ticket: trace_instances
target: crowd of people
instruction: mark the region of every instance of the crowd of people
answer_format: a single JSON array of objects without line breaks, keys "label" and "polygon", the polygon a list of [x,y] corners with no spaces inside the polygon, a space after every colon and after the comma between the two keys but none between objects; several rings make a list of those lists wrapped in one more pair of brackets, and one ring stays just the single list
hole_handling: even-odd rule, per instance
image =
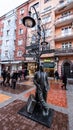
[{"label": "crowd of people", "polygon": [[14,90],[16,87],[16,83],[19,79],[21,82],[22,76],[25,81],[27,74],[28,76],[28,71],[26,67],[24,70],[13,70],[13,72],[11,72],[8,70],[5,69],[5,67],[2,71],[1,75],[3,80],[1,83],[1,85],[7,87],[5,86],[9,86],[13,88]]},{"label": "crowd of people", "polygon": [[[13,72],[10,72],[9,69],[7,70],[4,68],[2,71],[1,75],[3,80],[2,79],[1,85],[4,86],[9,86],[13,88],[14,90],[16,87],[16,83],[17,81],[21,81],[22,79],[26,80],[27,75],[29,75],[29,71],[26,69],[28,68],[26,68],[22,70],[13,70]],[[65,74],[61,76],[62,84],[61,88],[67,90],[66,86],[67,84],[67,77]],[[60,78],[58,71],[56,70],[54,73],[54,77],[55,81],[58,81]]]}]

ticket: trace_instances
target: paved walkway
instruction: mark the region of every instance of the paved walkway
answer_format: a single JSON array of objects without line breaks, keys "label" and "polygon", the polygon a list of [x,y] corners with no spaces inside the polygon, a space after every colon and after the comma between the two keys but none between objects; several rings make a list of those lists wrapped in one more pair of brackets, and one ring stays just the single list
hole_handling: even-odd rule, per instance
[{"label": "paved walkway", "polygon": [[[63,90],[61,90],[61,82],[59,81],[58,83],[53,80],[50,80],[50,84],[51,88],[49,92],[48,93],[47,101],[50,108],[54,108],[53,109],[63,113],[68,114],[69,122],[69,130],[73,130],[73,85],[67,85],[68,90],[67,91]],[[7,105],[17,99],[20,99],[24,101],[28,101],[27,100],[30,94],[35,92],[35,86],[33,84],[32,80],[28,80],[30,81],[23,82],[23,84],[31,86],[32,84],[33,88],[30,88],[30,89],[23,92],[19,94],[14,94],[0,90],[0,108],[1,108]],[[22,86],[22,83],[21,84]]]}]

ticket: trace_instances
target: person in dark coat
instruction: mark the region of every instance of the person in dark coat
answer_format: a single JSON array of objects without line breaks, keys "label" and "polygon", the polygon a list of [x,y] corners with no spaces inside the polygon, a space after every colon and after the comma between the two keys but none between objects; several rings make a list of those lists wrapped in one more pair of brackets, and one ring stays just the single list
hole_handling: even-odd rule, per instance
[{"label": "person in dark coat", "polygon": [[43,115],[47,115],[48,113],[48,107],[46,101],[47,97],[47,93],[50,87],[49,86],[48,80],[48,76],[46,72],[44,72],[43,67],[44,66],[40,66],[38,71],[35,72],[33,81],[36,86],[36,93],[35,98],[37,102],[39,102],[43,112]]},{"label": "person in dark coat", "polygon": [[7,73],[5,69],[4,68],[1,74],[3,79],[3,80],[1,84],[4,85],[5,85],[5,84]]},{"label": "person in dark coat", "polygon": [[62,77],[62,81],[63,85],[61,86],[62,90],[64,88],[66,90],[68,89],[66,88],[67,82],[67,77],[65,73]]},{"label": "person in dark coat", "polygon": [[16,83],[18,78],[18,74],[17,71],[14,71],[12,74],[11,79],[12,77],[12,82],[11,86],[14,90],[16,87]]},{"label": "person in dark coat", "polygon": [[55,79],[58,81],[59,77],[59,74],[57,70],[56,70],[54,74]]},{"label": "person in dark coat", "polygon": [[22,74],[22,70],[19,70],[18,73],[18,77],[21,82]]},{"label": "person in dark coat", "polygon": [[26,76],[29,75],[29,72],[26,67],[24,70],[24,79],[26,79]]},{"label": "person in dark coat", "polygon": [[7,83],[10,87],[10,71],[8,69],[6,76],[6,85]]}]

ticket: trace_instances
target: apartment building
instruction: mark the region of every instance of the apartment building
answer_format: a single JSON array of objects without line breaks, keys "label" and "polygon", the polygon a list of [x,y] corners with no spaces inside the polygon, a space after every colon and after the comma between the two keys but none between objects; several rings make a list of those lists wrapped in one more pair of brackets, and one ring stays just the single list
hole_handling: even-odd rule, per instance
[{"label": "apartment building", "polygon": [[[3,64],[10,61],[11,60],[13,68],[20,69],[21,69],[26,66],[28,67],[29,71],[30,74],[34,74],[34,72],[36,68],[36,58],[33,54],[33,57],[25,57],[24,54],[27,53],[26,46],[28,47],[29,46],[33,44],[33,45],[37,43],[38,36],[37,31],[38,20],[37,19],[36,13],[33,7],[34,6],[37,12],[39,18],[40,17],[41,18],[40,22],[41,32],[41,37],[39,42],[40,44],[40,50],[43,49],[47,50],[46,51],[46,53],[41,55],[40,60],[41,63],[45,63],[46,67],[45,66],[45,70],[49,72],[50,76],[54,76],[54,71],[57,69],[59,73],[60,76],[64,74],[63,73],[67,74],[68,77],[72,77],[73,75],[73,0],[29,0],[23,4],[17,7],[14,13],[10,17],[9,13],[0,18],[0,45],[2,45],[1,50],[1,65],[0,69],[2,67],[2,63]],[[22,20],[25,16],[29,15],[27,11],[31,11],[31,16],[35,19],[36,23],[36,26],[32,28],[28,28],[23,25]],[[47,44],[46,45],[42,44],[44,36],[42,35],[45,34],[45,40]],[[14,22],[12,22],[11,27],[6,24],[10,24],[10,19],[14,19]],[[11,33],[10,33],[8,29],[9,27],[14,29],[11,30],[16,30]],[[3,33],[1,32],[2,28],[4,28],[3,31]],[[12,53],[12,57],[10,57],[10,53]],[[10,38],[8,39],[9,36],[6,35],[10,35]],[[55,50],[50,52],[49,50]],[[9,51],[5,50],[8,49]],[[3,20],[3,25],[2,23]],[[15,36],[14,34],[15,31]],[[16,28],[15,26],[16,24]],[[3,38],[2,36],[3,34]]]},{"label": "apartment building", "polygon": [[1,74],[1,70],[4,68],[10,69],[11,71],[16,69],[20,69],[21,68],[22,70],[22,63],[24,60],[23,54],[25,53],[26,35],[26,29],[23,25],[22,22],[22,18],[27,15],[27,3],[25,3],[16,8],[10,11],[0,18],[0,76]]},{"label": "apartment building", "polygon": [[[59,73],[60,76],[64,74],[63,73],[67,74],[68,77],[72,77],[73,73],[73,40],[73,0],[40,0],[29,0],[29,11],[32,6],[34,6],[35,7],[41,19],[41,28],[43,25],[43,27],[45,31],[45,39],[48,43],[46,49],[47,47],[47,51],[48,50],[46,54],[41,55],[41,62],[45,62],[45,61],[50,63],[53,62],[55,63],[55,66],[52,68],[47,67],[47,72],[48,70],[50,74],[53,75],[55,70],[57,69]],[[27,30],[27,35],[31,37],[28,40],[29,45],[31,43],[32,45],[36,38],[35,37],[34,32],[36,32],[37,25],[36,27]],[[31,63],[31,61],[28,66],[31,71],[34,70],[35,66],[35,63]],[[32,7],[31,13],[32,11],[32,16],[36,21],[37,23],[36,15]],[[49,53],[49,49],[55,49],[55,52]],[[41,40],[40,44],[42,42],[42,38]],[[34,62],[34,59],[33,60]]]},{"label": "apartment building", "polygon": [[26,2],[21,5],[17,7],[16,16],[17,16],[16,25],[17,29],[16,27],[16,39],[15,54],[15,59],[17,63],[16,66],[17,69],[21,69],[25,67],[26,65],[27,67],[26,57],[25,59],[24,55],[26,51],[26,47],[27,37],[27,28],[23,25],[22,20],[24,17],[28,15],[28,2]]},{"label": "apartment building", "polygon": [[[30,9],[32,13],[32,17],[35,19],[36,23],[36,26],[32,28],[27,30],[27,35],[31,37],[28,38],[28,44],[27,44],[29,47],[29,44],[36,44],[37,42],[36,43],[37,35],[37,25],[38,23],[36,13],[33,8],[33,6],[34,6],[38,14],[38,17],[42,18],[41,19],[40,24],[41,28],[40,49],[40,51],[43,47],[43,49],[47,49],[47,53],[46,54],[42,54],[40,58],[40,62],[43,63],[45,62],[45,65],[48,67],[44,69],[49,72],[51,77],[52,76],[54,75],[54,66],[53,66],[55,61],[54,52],[50,53],[49,52],[50,49],[55,49],[55,43],[54,39],[55,29],[54,23],[55,17],[54,8],[55,10],[57,3],[58,5],[58,1],[56,0],[54,3],[54,0],[29,0],[29,11]],[[35,61],[34,63],[35,60],[34,59],[32,60],[31,58],[29,59],[33,61],[32,63],[31,61],[28,63],[28,67],[30,71],[31,69],[30,73],[33,73],[33,69],[34,71],[36,67]],[[43,41],[43,32],[45,35],[45,40],[48,44],[44,46],[45,45],[41,45],[41,44]],[[54,64],[56,64],[55,68],[57,69],[57,63]],[[53,65],[50,67],[48,66]],[[47,65],[48,64],[50,65]]]},{"label": "apartment building", "polygon": [[67,77],[73,77],[73,0],[60,0],[58,5],[55,10],[55,36],[54,40],[55,42],[55,46],[56,50],[55,55],[58,59],[57,66],[59,73],[62,74],[64,73],[67,74]]},{"label": "apartment building", "polygon": [[2,36],[2,40],[1,43],[2,41],[1,48],[1,60],[0,64],[1,68],[5,67],[6,69],[6,67],[10,69],[12,65],[11,61],[12,63],[14,61],[14,57],[15,45],[16,33],[15,35],[16,31],[15,33],[16,29],[16,22],[15,24],[16,20],[15,10],[16,11],[15,9],[8,12],[8,13],[4,15],[2,22],[3,22],[3,27],[1,24],[2,32],[3,35]]}]

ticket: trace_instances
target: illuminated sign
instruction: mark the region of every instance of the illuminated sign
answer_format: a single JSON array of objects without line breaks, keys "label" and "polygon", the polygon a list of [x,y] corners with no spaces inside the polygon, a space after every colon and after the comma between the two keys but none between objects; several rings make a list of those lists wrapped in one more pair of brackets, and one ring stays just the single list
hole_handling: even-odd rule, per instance
[{"label": "illuminated sign", "polygon": [[44,62],[43,64],[44,68],[54,68],[55,67],[55,63],[53,62]]}]

